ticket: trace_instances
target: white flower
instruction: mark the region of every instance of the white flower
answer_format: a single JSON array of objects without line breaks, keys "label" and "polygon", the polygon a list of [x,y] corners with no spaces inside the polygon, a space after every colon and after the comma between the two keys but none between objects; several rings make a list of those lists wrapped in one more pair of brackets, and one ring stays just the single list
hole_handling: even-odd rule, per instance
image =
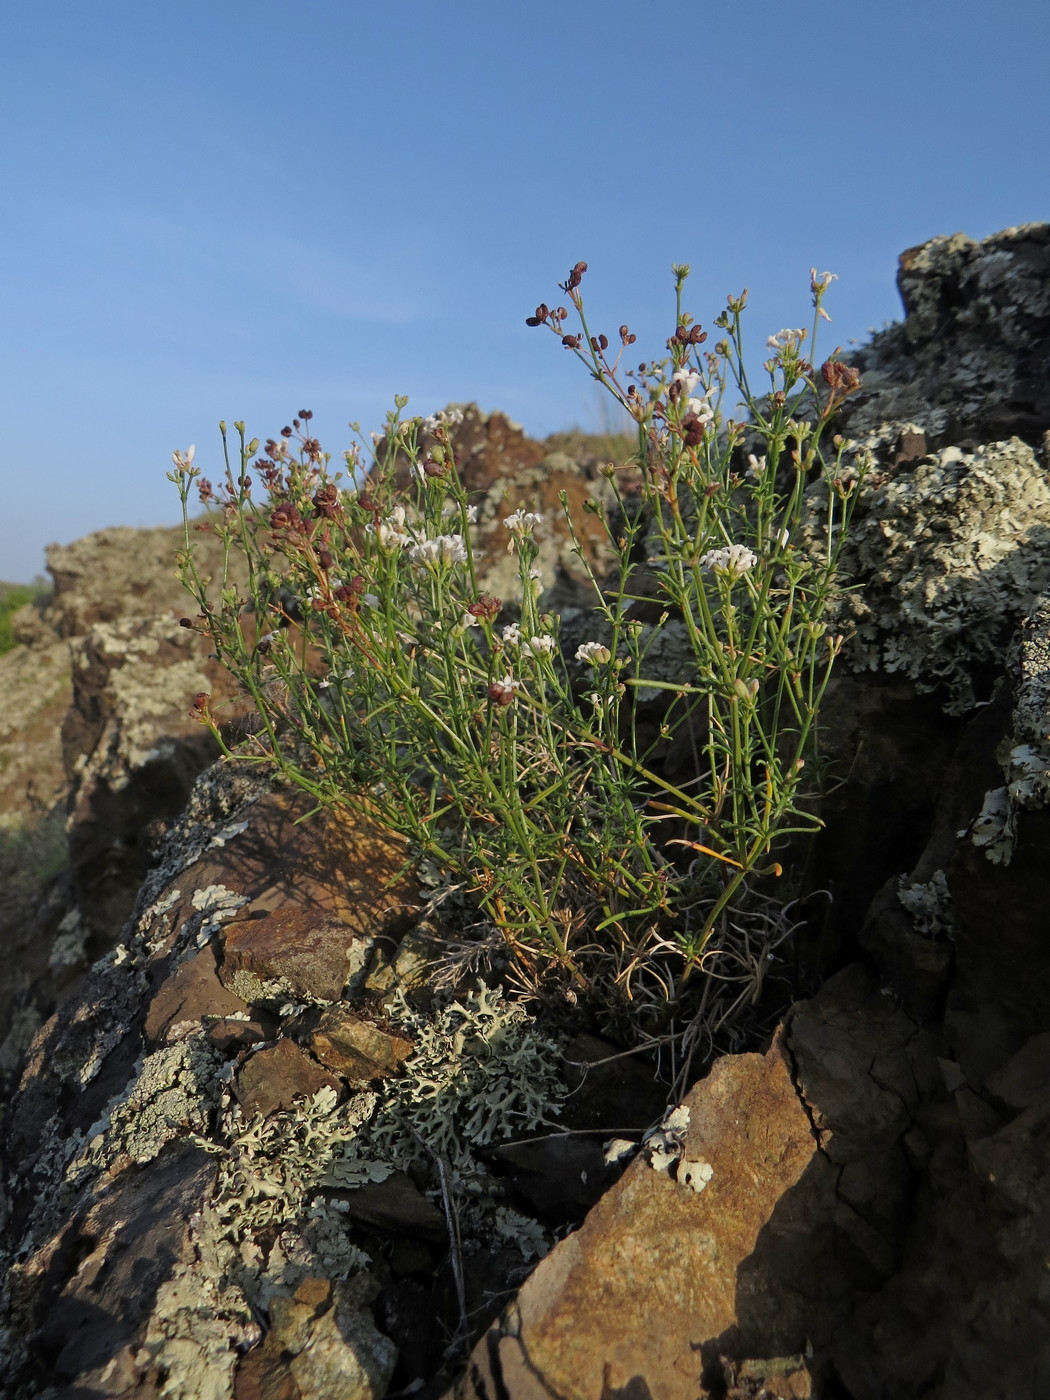
[{"label": "white flower", "polygon": [[790,537],[790,533],[786,528],[781,531],[777,537],[777,542],[782,548],[786,548],[789,543]]},{"label": "white flower", "polygon": [[534,655],[553,654],[554,648],[554,638],[548,635],[533,635],[528,640],[526,644]]},{"label": "white flower", "polygon": [[765,455],[758,457],[753,453],[748,455],[748,470],[747,475],[755,478],[760,477],[765,471],[767,459]]},{"label": "white flower", "polygon": [[608,647],[598,642],[586,642],[580,644],[575,653],[575,659],[595,666],[610,662],[612,654]]},{"label": "white flower", "polygon": [[502,705],[508,705],[513,701],[515,692],[521,688],[521,682],[514,679],[509,671],[499,680],[493,683],[489,688],[489,697],[496,703]]},{"label": "white flower", "polygon": [[326,689],[334,685],[341,685],[347,683],[353,679],[355,673],[353,668],[348,668],[342,672],[334,672],[318,683],[318,689]]},{"label": "white flower", "polygon": [[465,611],[460,620],[459,627],[463,630],[480,625],[478,617],[470,613]]},{"label": "white flower", "polygon": [[180,472],[184,472],[188,471],[193,461],[195,454],[195,445],[191,445],[184,453],[177,450],[173,452],[172,457],[173,462],[176,468]]},{"label": "white flower", "polygon": [[394,508],[385,520],[366,526],[367,532],[374,534],[381,549],[389,553],[393,553],[411,544],[413,536],[405,530],[406,516],[405,507],[399,505]]},{"label": "white flower", "polygon": [[440,535],[433,539],[423,539],[412,545],[409,550],[409,557],[412,563],[420,567],[442,564],[450,565],[465,562],[468,556],[462,535]]},{"label": "white flower", "polygon": [[503,520],[503,525],[511,534],[511,539],[508,545],[508,552],[513,552],[515,548],[515,542],[531,534],[532,530],[543,521],[543,517],[540,513],[530,512],[519,509]]},{"label": "white flower", "polygon": [[804,329],[783,329],[767,339],[767,345],[770,349],[785,351],[795,351],[807,337],[808,331]]},{"label": "white flower", "polygon": [[690,369],[682,368],[675,371],[672,377],[672,382],[680,384],[684,393],[689,396],[700,382],[701,378],[700,374]]},{"label": "white flower", "polygon": [[701,566],[719,574],[727,575],[732,579],[738,578],[749,570],[758,562],[756,554],[744,545],[733,544],[729,546],[709,551],[700,559]]},{"label": "white flower", "polygon": [[513,623],[503,627],[502,632],[502,639],[505,646],[517,646],[520,644],[522,635],[519,626]]},{"label": "white flower", "polygon": [[[454,502],[448,502],[443,509],[443,517],[447,518],[460,516],[460,507]],[[478,506],[475,504],[466,507],[465,514],[466,524],[473,524],[477,522],[478,510]]]},{"label": "white flower", "polygon": [[700,420],[701,426],[713,421],[714,412],[706,396],[703,398],[690,397],[687,402],[687,412],[696,416]]},{"label": "white flower", "polygon": [[810,268],[811,282],[811,289],[814,294],[824,290],[829,286],[831,281],[838,280],[837,275],[826,271],[818,275],[815,267]]}]

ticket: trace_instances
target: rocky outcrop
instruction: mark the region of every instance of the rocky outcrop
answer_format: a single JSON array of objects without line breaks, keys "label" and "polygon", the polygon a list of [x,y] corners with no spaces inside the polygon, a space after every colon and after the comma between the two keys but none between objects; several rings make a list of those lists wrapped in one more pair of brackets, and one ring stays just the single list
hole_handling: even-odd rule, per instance
[{"label": "rocky outcrop", "polygon": [[[122,944],[94,967],[79,994],[41,1029],[32,1046],[8,1125],[6,1334],[4,1338],[5,1395],[30,1396],[49,1386],[104,1395],[370,1396],[443,1369],[447,1340],[492,1290],[521,1275],[551,1239],[511,1183],[536,1167],[491,1156],[505,1139],[534,1136],[571,1096],[570,1064],[608,1056],[614,1048],[597,1042],[573,1047],[533,1026],[523,1010],[481,987],[427,1019],[393,996],[382,1007],[367,989],[372,969],[392,962],[410,927],[423,938],[418,882],[406,874],[400,844],[361,811],[302,823],[305,806],[256,776],[213,768],[198,782],[188,809],[169,835]],[[627,1127],[641,1127],[658,1110],[659,1090],[644,1075],[642,1096],[598,1065],[581,1114],[611,1114],[610,1090]],[[597,1139],[576,1160],[594,1201],[608,1178]],[[442,1263],[454,1229],[458,1267]]]},{"label": "rocky outcrop", "polygon": [[961,233],[935,238],[900,255],[897,283],[905,313],[903,320],[874,335],[870,343],[849,357],[861,372],[864,390],[846,409],[844,430],[857,437],[889,423],[901,426],[896,450],[911,450],[903,433],[909,423],[918,424],[929,448],[953,445],[969,448],[1015,437],[1034,445],[1050,424],[1050,224],[1038,223],[1007,229],[978,242]]},{"label": "rocky outcrop", "polygon": [[[218,752],[209,733],[189,712],[194,694],[205,690],[234,741],[242,734],[243,711],[203,637],[178,625],[193,606],[177,578],[176,555],[187,543],[182,526],[152,530],[109,528],[66,546],[50,545],[46,560],[55,585],[46,606],[28,605],[16,617],[17,648],[0,659],[0,695],[6,697],[0,728],[0,869],[8,898],[0,894],[0,944],[11,958],[10,974],[0,986],[0,1083],[9,1078],[31,1035],[65,988],[114,943],[131,912],[154,846],[187,802],[193,781]],[[580,598],[587,581],[568,534],[559,497],[564,489],[575,506],[603,485],[598,459],[577,444],[574,458],[529,438],[502,414],[486,414],[468,404],[457,434],[465,482],[478,499],[480,535],[491,567],[481,585],[511,598],[518,583],[502,519],[519,505],[540,506],[547,520],[539,562],[552,606]],[[223,566],[221,545],[213,535],[194,526],[189,536],[202,575],[218,576]],[[591,565],[602,568],[601,531],[591,515],[584,520],[583,544]],[[235,557],[230,564],[233,583],[240,579]]]},{"label": "rocky outcrop", "polygon": [[[304,809],[257,770],[208,769],[164,832],[122,938],[34,1038],[6,1124],[4,1381],[14,1400],[42,1395],[271,1397],[416,1396],[658,1400],[826,1396],[830,1400],[969,1400],[1043,1393],[1050,1371],[1050,1310],[1043,1278],[1050,1235],[1050,1177],[1045,1168],[1050,1072],[1050,887],[1050,577],[1046,570],[1048,227],[1035,225],[986,240],[937,239],[901,260],[906,318],[858,354],[867,387],[851,405],[848,432],[874,456],[847,550],[855,634],[822,716],[831,777],[811,863],[794,1003],[760,1007],[773,1039],[713,1062],[675,1103],[656,1063],[582,1032],[577,1010],[541,1022],[474,977],[454,899],[431,901],[367,810],[297,824]],[[192,744],[167,700],[203,661],[174,618],[105,618],[82,581],[69,614],[92,622],[78,649],[78,703],[65,731],[82,752],[79,816],[87,865],[105,862],[107,828],[127,841],[138,819],[120,773],[150,773],[163,731]],[[600,492],[598,464],[561,463],[502,417],[466,417],[462,453],[494,558],[505,554],[501,514],[521,504],[556,514],[557,491]],[[578,603],[572,551],[552,526],[544,567]],[[180,804],[194,764],[175,771],[167,792]]]}]

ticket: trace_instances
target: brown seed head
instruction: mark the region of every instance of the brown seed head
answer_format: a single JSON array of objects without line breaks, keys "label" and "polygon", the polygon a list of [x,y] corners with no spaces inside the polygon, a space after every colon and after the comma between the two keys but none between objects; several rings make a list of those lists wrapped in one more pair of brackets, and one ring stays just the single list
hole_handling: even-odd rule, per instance
[{"label": "brown seed head", "polygon": [[498,615],[502,608],[502,600],[492,596],[483,594],[467,606],[467,613],[482,620],[492,620]]},{"label": "brown seed head", "polygon": [[289,503],[280,503],[271,514],[270,522],[271,530],[286,530],[297,533],[302,532],[304,522],[297,508]]}]

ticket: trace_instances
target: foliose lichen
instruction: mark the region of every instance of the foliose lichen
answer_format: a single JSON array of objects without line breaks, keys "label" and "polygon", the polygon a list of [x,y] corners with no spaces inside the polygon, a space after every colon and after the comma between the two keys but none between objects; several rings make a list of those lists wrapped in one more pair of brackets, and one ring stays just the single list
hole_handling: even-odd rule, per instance
[{"label": "foliose lichen", "polygon": [[[919,691],[944,690],[946,713],[963,714],[980,700],[974,684],[981,667],[1002,665],[1014,626],[1050,581],[1050,480],[1030,446],[1018,439],[982,445],[970,453],[951,445],[922,459],[907,470],[894,468],[888,451],[900,432],[900,424],[881,428],[856,446],[871,453],[875,464],[863,483],[840,563],[846,581],[860,586],[846,595],[835,623],[850,636],[843,660],[854,669],[899,672],[911,678]],[[802,540],[809,548],[820,548],[829,487],[823,480],[808,488]]]},{"label": "foliose lichen", "polygon": [[1045,807],[1050,799],[1050,593],[1039,597],[1015,638],[1009,654],[1009,669],[1014,680],[1014,705],[1010,730],[998,748],[1005,783],[985,793],[982,809],[969,828],[970,839],[993,863],[1008,864],[1013,854],[1020,812]]},{"label": "foliose lichen", "polygon": [[898,900],[911,917],[916,931],[931,939],[952,939],[954,932],[952,898],[944,871],[936,870],[928,882],[910,882],[902,875],[898,887]]}]

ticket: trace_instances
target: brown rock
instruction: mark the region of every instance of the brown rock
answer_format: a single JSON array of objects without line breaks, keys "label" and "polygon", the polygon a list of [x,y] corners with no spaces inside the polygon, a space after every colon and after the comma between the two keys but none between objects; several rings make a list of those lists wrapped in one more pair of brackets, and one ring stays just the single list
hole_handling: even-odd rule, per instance
[{"label": "brown rock", "polygon": [[339,1193],[346,1204],[348,1217],[381,1230],[439,1242],[446,1238],[446,1222],[441,1212],[424,1197],[409,1176],[402,1172],[394,1172],[383,1181],[367,1183],[353,1190]]},{"label": "brown rock", "polygon": [[262,1342],[240,1359],[234,1379],[234,1400],[300,1400],[301,1393],[287,1366],[280,1340],[272,1333],[268,1333]]},{"label": "brown rock", "polygon": [[149,1397],[158,1393],[137,1376],[130,1360],[143,1340],[159,1287],[169,1278],[176,1264],[193,1249],[188,1221],[212,1187],[215,1176],[215,1161],[197,1149],[151,1163],[146,1170],[130,1169],[97,1186],[92,1198],[70,1218],[45,1259],[35,1258],[22,1268],[40,1270],[39,1318],[44,1319],[34,1338],[34,1348],[50,1361],[53,1376],[65,1395],[89,1394],[103,1400],[126,1395],[129,1375],[136,1376],[135,1394]]},{"label": "brown rock", "polygon": [[330,914],[356,935],[376,935],[409,919],[419,905],[419,882],[404,872],[406,849],[403,841],[361,808],[337,808],[318,814],[305,823],[300,820],[311,808],[306,798],[277,793],[255,806],[252,813],[250,850],[266,881],[244,912],[273,912],[288,905]]},{"label": "brown rock", "polygon": [[[308,1278],[292,1298],[274,1297],[270,1306],[272,1330],[265,1343],[280,1372],[286,1371],[295,1388],[284,1386],[272,1390],[273,1400],[292,1400],[299,1394],[311,1400],[379,1400],[386,1391],[398,1354],[390,1340],[377,1331],[369,1311],[361,1306],[353,1280],[333,1286],[326,1280]],[[246,1391],[246,1398],[257,1393],[269,1400],[269,1393]]]},{"label": "brown rock", "polygon": [[188,1023],[196,1029],[205,1016],[222,1017],[247,1010],[246,1003],[223,986],[218,977],[214,949],[208,945],[180,965],[161,985],[151,1002],[144,1025],[144,1038],[153,1045],[163,1042],[177,1026]]},{"label": "brown rock", "polygon": [[690,1111],[685,1156],[710,1162],[714,1176],[699,1194],[639,1158],[591,1212],[581,1229],[558,1245],[521,1288],[511,1314],[487,1333],[475,1349],[467,1376],[456,1389],[457,1397],[500,1393],[513,1398],[556,1394],[577,1400],[625,1390],[657,1400],[690,1400],[698,1394],[703,1363],[699,1344],[718,1338],[736,1319],[737,1268],[749,1256],[781,1197],[799,1180],[817,1148],[778,1041],[766,1056],[747,1054],[723,1059],[684,1100]]},{"label": "brown rock", "polygon": [[1027,1108],[1043,1098],[1050,1085],[1050,1031],[1033,1036],[999,1071],[988,1077],[987,1089],[1008,1108],[1018,1110]]},{"label": "brown rock", "polygon": [[249,1056],[236,1075],[234,1088],[245,1118],[259,1113],[264,1117],[280,1109],[290,1109],[296,1097],[313,1095],[326,1086],[342,1091],[340,1080],[327,1073],[288,1039],[283,1037],[274,1045]]},{"label": "brown rock", "polygon": [[225,985],[248,990],[252,984],[278,980],[285,984],[291,994],[309,999],[333,1001],[340,997],[347,979],[348,949],[353,937],[344,923],[312,911],[285,907],[263,917],[232,922],[224,929],[221,979]]},{"label": "brown rock", "polygon": [[309,1048],[316,1058],[327,1067],[351,1079],[366,1080],[395,1076],[401,1073],[405,1061],[414,1049],[412,1042],[384,1031],[359,1017],[343,1005],[333,1005],[325,1010],[309,1039]]},{"label": "brown rock", "polygon": [[[347,809],[319,813],[304,822],[311,805],[306,797],[289,791],[258,791],[222,839],[214,839],[197,860],[178,874],[163,893],[179,890],[181,900],[164,915],[173,933],[194,911],[192,893],[219,884],[246,899],[236,922],[288,910],[343,924],[342,950],[357,937],[373,936],[409,923],[418,904],[419,882],[404,874],[405,848],[401,840],[366,813]],[[246,787],[245,769],[238,770]]]},{"label": "brown rock", "polygon": [[271,1020],[268,1024],[259,1019],[247,1021],[235,1018],[222,1017],[207,1025],[206,1034],[211,1044],[224,1051],[247,1049],[274,1036],[275,1026]]}]

